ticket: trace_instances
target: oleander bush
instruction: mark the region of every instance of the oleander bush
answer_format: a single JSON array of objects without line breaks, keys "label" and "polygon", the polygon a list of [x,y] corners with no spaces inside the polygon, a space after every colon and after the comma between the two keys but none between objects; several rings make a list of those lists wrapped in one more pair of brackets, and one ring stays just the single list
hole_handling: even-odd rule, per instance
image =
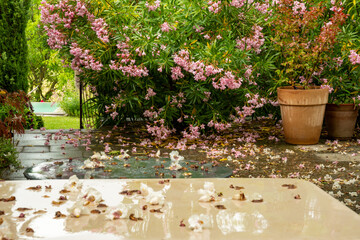
[{"label": "oleander bush", "polygon": [[[345,11],[339,1],[312,1],[302,2],[290,0],[275,1],[257,0],[194,1],[186,0],[139,1],[125,0],[100,0],[94,1],[82,0],[44,0],[41,7],[42,19],[42,26],[47,34],[49,47],[59,51],[64,60],[92,90],[94,106],[99,114],[98,119],[109,124],[116,124],[128,120],[147,119],[147,130],[159,139],[164,139],[176,131],[189,139],[195,139],[204,131],[220,131],[245,121],[248,117],[273,113],[276,105],[274,90],[278,86],[295,80],[282,77],[281,73],[296,70],[296,77],[301,76],[302,68],[307,70],[307,79],[322,79],[318,66],[311,72],[311,66],[295,61],[297,56],[307,51],[307,43],[312,49],[327,33],[322,35],[324,25],[328,27],[330,33],[335,28],[329,27],[338,10]],[[290,29],[276,28],[277,14],[283,3],[289,5],[287,11],[288,16],[297,15],[299,27],[290,30],[298,33],[302,42],[292,51],[293,56],[284,55],[282,50],[289,45],[294,46],[297,42],[278,45],[282,35]],[[315,27],[301,35],[306,22],[303,13],[314,8],[318,8],[319,13],[310,25]],[[329,62],[334,60],[326,55],[321,58],[319,64],[325,68]],[[324,39],[324,44],[336,43],[337,35],[331,34],[331,40]],[[344,52],[341,58],[349,58],[350,51]],[[327,54],[336,57],[334,51],[329,50]],[[304,45],[303,39],[310,39]],[[316,55],[311,60],[316,63]],[[284,66],[284,57],[288,59]],[[287,63],[292,69],[287,69]]]}]

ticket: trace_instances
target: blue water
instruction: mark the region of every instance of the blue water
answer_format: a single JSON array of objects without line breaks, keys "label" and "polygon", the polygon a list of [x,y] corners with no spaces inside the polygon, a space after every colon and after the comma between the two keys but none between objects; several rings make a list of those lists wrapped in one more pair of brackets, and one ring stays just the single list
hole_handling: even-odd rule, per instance
[{"label": "blue water", "polygon": [[55,112],[59,105],[58,103],[46,102],[31,102],[31,103],[33,107],[34,113],[51,113]]}]

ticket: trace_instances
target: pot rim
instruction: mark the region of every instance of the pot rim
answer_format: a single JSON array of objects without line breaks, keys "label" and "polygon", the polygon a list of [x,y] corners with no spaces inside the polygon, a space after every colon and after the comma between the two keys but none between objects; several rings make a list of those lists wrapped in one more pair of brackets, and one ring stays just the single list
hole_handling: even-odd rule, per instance
[{"label": "pot rim", "polygon": [[327,103],[327,105],[335,106],[333,105],[340,106],[353,106],[356,104],[350,103],[343,103],[339,104],[331,103]]},{"label": "pot rim", "polygon": [[357,111],[359,110],[359,106],[352,103],[350,104],[351,103],[337,104],[331,103],[327,103],[326,106],[326,111],[335,111],[333,110],[342,111],[346,111],[345,109],[351,110],[349,109],[350,107],[353,111]]},{"label": "pot rim", "polygon": [[277,90],[288,91],[305,90],[305,91],[308,90],[316,90],[327,91],[329,90],[325,88],[321,88],[320,86],[311,86],[307,89],[303,89],[305,88],[302,86],[297,86],[296,85],[297,89],[294,89],[293,86],[281,86],[283,87],[278,87]]}]

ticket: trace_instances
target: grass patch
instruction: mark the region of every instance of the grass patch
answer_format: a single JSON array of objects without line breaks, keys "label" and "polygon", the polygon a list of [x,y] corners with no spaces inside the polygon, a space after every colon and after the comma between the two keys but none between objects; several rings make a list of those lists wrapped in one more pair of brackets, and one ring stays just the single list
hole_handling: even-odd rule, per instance
[{"label": "grass patch", "polygon": [[80,121],[79,117],[67,117],[69,116],[63,117],[52,117],[44,116],[46,117],[42,117],[44,121],[44,125],[46,129],[71,129],[69,128],[79,129],[80,127]]}]

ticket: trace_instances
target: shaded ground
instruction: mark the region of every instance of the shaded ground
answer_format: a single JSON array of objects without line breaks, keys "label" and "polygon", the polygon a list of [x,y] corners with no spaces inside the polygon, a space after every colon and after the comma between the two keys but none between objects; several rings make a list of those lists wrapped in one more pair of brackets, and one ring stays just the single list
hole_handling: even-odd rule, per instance
[{"label": "shaded ground", "polygon": [[[154,156],[160,149],[161,157],[167,157],[172,150],[179,150],[185,159],[197,160],[200,166],[203,161],[210,162],[214,165],[222,164],[233,169],[232,177],[291,178],[298,178],[307,180],[314,183],[358,213],[360,213],[360,172],[360,141],[356,140],[360,138],[359,129],[353,139],[348,141],[326,141],[326,132],[323,132],[319,144],[310,146],[297,146],[286,144],[283,140],[280,126],[271,120],[264,119],[251,122],[222,134],[216,133],[207,137],[185,141],[175,137],[169,139],[165,141],[155,141],[146,133],[145,126],[138,123],[115,129],[104,129],[94,132],[64,131],[28,132],[22,137],[18,137],[17,145],[20,152],[19,158],[25,167],[45,161],[67,159],[86,159],[93,154],[92,151],[104,151],[115,155],[128,149],[130,155],[135,156],[147,155]],[[10,179],[23,179],[22,171],[6,176]]]}]

